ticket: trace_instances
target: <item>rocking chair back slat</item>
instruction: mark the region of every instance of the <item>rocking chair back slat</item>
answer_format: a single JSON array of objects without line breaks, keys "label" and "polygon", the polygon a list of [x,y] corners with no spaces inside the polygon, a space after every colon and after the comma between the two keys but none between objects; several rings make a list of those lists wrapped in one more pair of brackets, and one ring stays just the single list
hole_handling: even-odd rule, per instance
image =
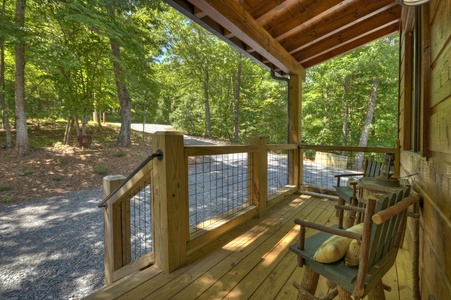
[{"label": "rocking chair back slat", "polygon": [[[392,222],[387,222],[380,225],[373,224],[372,236],[373,238],[370,247],[371,250],[369,258],[369,265],[372,266],[379,261],[382,256],[383,258],[383,251],[386,240],[392,238],[387,236],[388,232],[388,225]],[[384,201],[378,201],[376,207],[376,211],[381,211],[389,206],[391,206],[396,199],[397,199],[396,195],[392,195],[391,199],[387,197],[382,200]]]},{"label": "rocking chair back slat", "polygon": [[[397,246],[395,243],[398,238],[397,234],[399,231],[404,215],[400,214],[393,217],[390,220],[379,225],[373,223],[372,234],[372,240],[370,245],[369,264],[370,268],[375,265],[390,252],[393,247]],[[381,211],[395,204],[408,196],[409,190],[402,191],[404,192],[390,195],[391,197],[380,198],[376,206],[376,211]]]},{"label": "rocking chair back slat", "polygon": [[[390,237],[390,239],[387,238],[386,242],[385,243],[383,253],[382,255],[386,254],[391,248],[400,246],[399,245],[399,241],[401,237],[399,237],[396,233],[403,229],[405,217],[406,212],[397,215],[391,218],[387,225],[389,229],[388,234],[387,232],[387,237]],[[398,198],[396,201],[396,203],[400,202],[403,199],[408,196],[410,190],[406,190],[408,191],[406,193],[398,194]],[[394,203],[390,205],[391,207]]]},{"label": "rocking chair back slat", "polygon": [[382,163],[374,160],[374,158],[367,162],[368,164],[366,168],[365,169],[365,173],[364,177],[376,177],[380,175],[380,171],[381,169]]}]

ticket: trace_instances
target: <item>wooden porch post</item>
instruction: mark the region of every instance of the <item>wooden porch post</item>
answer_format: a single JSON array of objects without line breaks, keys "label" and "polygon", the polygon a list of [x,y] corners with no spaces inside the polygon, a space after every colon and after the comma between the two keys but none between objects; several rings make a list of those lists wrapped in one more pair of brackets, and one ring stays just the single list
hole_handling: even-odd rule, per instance
[{"label": "wooden porch post", "polygon": [[189,239],[188,190],[187,163],[184,154],[184,145],[183,134],[176,132],[156,132],[153,141],[153,151],[161,150],[163,153],[163,160],[154,160],[152,173],[153,199],[153,236],[155,259],[156,264],[163,269],[164,272],[169,273],[181,267],[186,263],[187,249],[187,243]]},{"label": "wooden porch post", "polygon": [[[103,212],[104,216],[104,258],[105,280],[105,285],[109,285],[113,283],[113,272],[123,266],[122,243],[122,235],[113,233],[121,233],[121,221],[122,215],[120,202],[119,204],[108,205],[105,207]],[[103,197],[105,198],[121,184],[125,180],[125,176],[121,175],[110,175],[103,178]]]},{"label": "wooden porch post", "polygon": [[250,191],[250,204],[256,205],[258,207],[259,217],[263,215],[266,209],[268,189],[268,183],[267,185],[268,175],[267,170],[268,164],[266,144],[266,138],[262,137],[256,137],[251,139],[251,144],[256,145],[259,149],[259,151],[250,153],[250,161],[251,165],[249,169],[252,175],[252,180],[251,185],[252,191]]},{"label": "wooden porch post", "polygon": [[[300,145],[302,139],[301,135],[302,129],[301,131],[302,99],[302,77],[299,75],[290,75],[290,80],[289,84],[290,92],[290,103],[289,120],[290,118],[289,127],[289,144],[296,144]],[[297,185],[299,189],[303,182],[303,151],[300,149],[294,151],[294,154],[289,164],[289,185]]]}]

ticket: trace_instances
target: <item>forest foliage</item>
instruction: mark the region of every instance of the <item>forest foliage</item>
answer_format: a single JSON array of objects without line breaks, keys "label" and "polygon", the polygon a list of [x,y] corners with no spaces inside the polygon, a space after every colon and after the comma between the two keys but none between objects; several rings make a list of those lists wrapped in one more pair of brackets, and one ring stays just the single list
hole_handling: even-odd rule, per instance
[{"label": "forest foliage", "polygon": [[[267,136],[270,143],[287,143],[288,88],[286,81],[273,79],[270,72],[162,2],[154,0],[126,1],[102,0],[90,1],[68,0],[26,0],[25,26],[19,27],[14,23],[15,2],[2,0],[0,43],[3,60],[4,78],[0,85],[2,124],[4,129],[6,116],[14,129],[15,103],[15,44],[25,43],[25,108],[28,121],[43,119],[77,121],[92,117],[93,112],[105,112],[109,121],[120,121],[123,117],[118,98],[118,80],[125,83],[131,103],[131,122],[171,124],[183,132],[245,143],[252,136]],[[399,37],[393,35],[379,40],[349,53],[308,69],[302,97],[303,137],[306,143],[329,145],[359,145],[374,82],[378,82],[374,115],[371,120],[367,145],[393,147],[397,136],[398,60]],[[114,42],[120,47],[120,56],[115,56],[110,45]],[[115,66],[123,71],[118,74]]]}]

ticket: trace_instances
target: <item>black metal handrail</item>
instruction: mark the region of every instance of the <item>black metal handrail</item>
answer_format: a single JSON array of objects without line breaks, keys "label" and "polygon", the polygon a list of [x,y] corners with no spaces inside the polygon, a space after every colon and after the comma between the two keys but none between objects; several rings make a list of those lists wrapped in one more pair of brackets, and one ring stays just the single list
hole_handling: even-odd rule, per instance
[{"label": "black metal handrail", "polygon": [[148,163],[155,158],[158,158],[158,160],[162,160],[163,158],[163,153],[161,150],[157,150],[156,152],[148,156],[133,172],[129,174],[125,180],[112,192],[103,199],[98,205],[99,208],[106,207],[106,204],[109,199],[115,194],[140,170]]}]

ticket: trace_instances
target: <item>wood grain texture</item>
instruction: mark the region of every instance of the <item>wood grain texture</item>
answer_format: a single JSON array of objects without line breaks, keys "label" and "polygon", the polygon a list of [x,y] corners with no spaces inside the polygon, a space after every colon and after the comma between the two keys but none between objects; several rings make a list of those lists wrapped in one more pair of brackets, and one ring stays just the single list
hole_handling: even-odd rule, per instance
[{"label": "wood grain texture", "polygon": [[[218,298],[224,295],[229,299],[276,299],[293,300],[297,298],[297,291],[292,285],[293,281],[301,281],[304,269],[297,266],[296,256],[288,250],[288,246],[292,244],[297,238],[298,227],[292,222],[296,218],[306,218],[312,221],[326,225],[336,224],[334,201],[303,195],[298,195],[290,198],[269,210],[263,218],[252,220],[230,235],[231,240],[220,248],[204,258],[169,274],[165,274],[161,269],[154,265],[128,276],[97,292],[86,299],[193,299],[211,296]],[[399,298],[401,289],[409,291],[408,287],[398,285],[398,283],[406,284],[411,273],[407,272],[399,273],[395,267],[383,279],[392,286],[392,292],[385,292],[387,299],[394,300]],[[317,296],[321,297],[325,295],[328,288],[325,280],[320,277],[318,285]],[[399,255],[407,255],[405,262],[409,262],[408,251],[402,251]],[[312,235],[316,232],[308,229],[306,236]],[[399,275],[407,277],[400,279]]]},{"label": "wood grain texture", "polygon": [[444,46],[443,50],[440,54],[436,59],[432,66],[431,79],[431,101],[430,105],[433,107],[440,103],[444,101],[451,102],[450,96],[451,94],[451,40],[449,40]]},{"label": "wood grain texture", "polygon": [[[295,75],[297,76],[290,76],[289,87],[289,108],[290,106],[289,115],[289,143],[300,145],[302,137],[302,83],[303,77]],[[288,184],[299,186],[303,183],[303,160],[301,151],[296,149],[291,152],[288,164],[289,176]]]},{"label": "wood grain texture", "polygon": [[446,44],[449,43],[449,38],[451,35],[451,19],[450,15],[451,7],[451,1],[433,0],[430,5],[430,15],[432,38],[431,45],[432,61],[435,65],[436,60],[440,54],[446,48]]},{"label": "wood grain texture", "polygon": [[162,268],[165,272],[171,272],[182,266],[186,263],[187,243],[189,239],[189,222],[188,195],[187,162],[184,153],[184,143],[182,134],[175,132],[157,132],[154,138],[155,148],[162,150],[164,156],[162,160],[156,160],[153,167],[152,178],[153,189],[152,206],[153,245],[155,250],[155,256],[156,264]]},{"label": "wood grain texture", "polygon": [[[104,229],[104,260],[105,280],[105,284],[108,285],[112,284],[115,280],[113,274],[116,270],[123,266],[122,261],[121,232],[121,216],[120,203],[112,204],[111,203],[103,209]],[[121,175],[104,176],[102,183],[103,187],[103,193],[104,199],[112,192],[125,180],[125,177]]]},{"label": "wood grain texture", "polygon": [[[430,125],[433,130],[429,133],[430,147],[430,152],[436,152],[431,154],[437,156],[435,153],[445,154],[449,154],[451,158],[451,119],[448,117],[451,116],[451,97],[450,99],[437,106],[436,108],[432,110],[433,113],[430,118]],[[449,84],[451,87],[451,82]],[[450,162],[451,160],[446,160]]]}]

